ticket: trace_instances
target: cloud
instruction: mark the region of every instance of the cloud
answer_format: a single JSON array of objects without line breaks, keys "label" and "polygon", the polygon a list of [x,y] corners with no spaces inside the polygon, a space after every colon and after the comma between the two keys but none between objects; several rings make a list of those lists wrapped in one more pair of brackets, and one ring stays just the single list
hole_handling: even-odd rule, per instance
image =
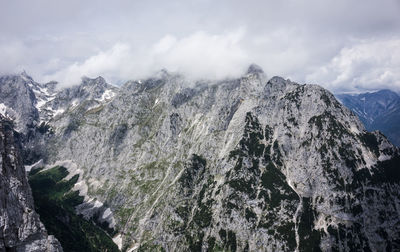
[{"label": "cloud", "polygon": [[24,44],[19,41],[7,41],[7,43],[2,43],[0,46],[0,55],[2,60],[0,62],[0,73],[4,74],[7,73],[15,71],[17,69],[21,70],[20,69],[22,68],[21,63],[26,56],[29,49],[25,47]]},{"label": "cloud", "polygon": [[70,65],[66,67],[61,69],[53,74],[44,76],[44,81],[57,80],[61,87],[71,86],[79,84],[82,76],[95,77],[104,74],[110,79],[114,79],[116,75],[121,77],[118,78],[124,78],[124,72],[128,66],[130,59],[131,48],[128,44],[117,43],[110,49],[106,51],[97,53],[97,54],[90,57],[81,63],[75,62]]},{"label": "cloud", "polygon": [[388,88],[400,91],[400,39],[376,40],[376,39],[371,40],[359,41],[350,46],[344,48],[327,64],[321,67],[316,71],[306,77],[308,81],[313,82],[322,81],[324,86],[331,90],[340,92],[341,91],[370,90],[377,89]]},{"label": "cloud", "polygon": [[188,75],[192,78],[200,78],[219,79],[231,76],[236,76],[241,74],[248,63],[249,59],[241,44],[245,33],[243,28],[238,30],[218,35],[214,35],[200,31],[183,38],[178,39],[170,35],[164,37],[159,42],[155,44],[151,51],[152,64],[162,66],[170,70],[184,73]]},{"label": "cloud", "polygon": [[92,77],[100,75],[112,83],[120,83],[130,79],[143,78],[163,68],[183,73],[192,78],[221,78],[241,75],[249,63],[259,64],[269,76],[279,75],[301,83],[306,82],[318,83],[333,90],[356,89],[398,88],[398,63],[394,57],[398,51],[396,44],[400,38],[400,2],[396,0],[366,0],[361,2],[356,0],[319,0],[293,1],[251,0],[247,1],[233,0],[212,1],[208,0],[133,1],[125,0],[110,1],[98,0],[94,6],[92,2],[75,0],[59,2],[48,0],[16,0],[12,1],[0,1],[0,73],[20,72],[24,69],[40,82],[53,79],[66,86],[79,83],[81,75]]},{"label": "cloud", "polygon": [[127,80],[131,79],[144,78],[163,68],[173,72],[182,73],[193,79],[219,79],[232,76],[237,76],[242,74],[245,68],[249,63],[244,49],[240,45],[245,33],[243,28],[234,31],[218,35],[214,35],[200,31],[179,39],[179,38],[168,34],[152,45],[139,49],[133,47],[126,43],[117,43],[107,50],[103,51],[91,56],[82,63],[76,62],[52,74],[45,76],[45,81],[58,80],[62,86],[66,86],[79,84],[82,76],[94,77],[102,75],[107,79],[114,82],[123,79]]}]

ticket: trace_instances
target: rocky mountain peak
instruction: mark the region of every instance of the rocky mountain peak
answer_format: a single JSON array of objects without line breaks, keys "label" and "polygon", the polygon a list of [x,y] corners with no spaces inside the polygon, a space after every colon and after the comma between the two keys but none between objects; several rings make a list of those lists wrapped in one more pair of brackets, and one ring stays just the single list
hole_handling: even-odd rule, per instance
[{"label": "rocky mountain peak", "polygon": [[31,86],[36,85],[30,77],[29,78],[24,76],[26,74],[21,74],[19,75],[8,75],[0,77],[0,103],[4,105],[1,105],[6,108],[8,114],[15,122],[17,131],[25,132],[26,133],[32,125],[34,125],[38,121],[39,117],[38,111],[35,106],[36,101],[36,97],[31,87]]},{"label": "rocky mountain peak", "polygon": [[108,85],[104,78],[101,76],[99,76],[95,78],[83,77],[82,76],[82,80],[81,85],[84,86],[99,86],[104,87]]},{"label": "rocky mountain peak", "polygon": [[290,80],[287,80],[282,77],[278,76],[275,76],[273,77],[269,80],[267,84],[273,85],[286,86],[289,82],[290,84]]},{"label": "rocky mountain peak", "polygon": [[69,88],[67,88],[67,92],[68,92],[74,96],[75,96],[87,99],[101,99],[102,96],[106,90],[116,89],[115,87],[107,83],[103,77],[99,76],[99,77],[93,79],[85,77],[81,79],[83,80],[82,81],[80,85]]},{"label": "rocky mountain peak", "polygon": [[285,93],[287,89],[291,89],[295,88],[299,85],[294,83],[293,84],[290,80],[286,80],[283,78],[278,76],[274,76],[274,77],[267,81],[266,85],[264,87],[264,92],[265,96],[277,96],[281,95]]},{"label": "rocky mountain peak", "polygon": [[25,80],[28,81],[32,81],[33,83],[33,78],[29,75],[27,73],[24,69],[19,75],[20,76]]},{"label": "rocky mountain peak", "polygon": [[256,64],[251,64],[248,68],[246,73],[249,74],[263,74],[264,72],[262,68]]}]

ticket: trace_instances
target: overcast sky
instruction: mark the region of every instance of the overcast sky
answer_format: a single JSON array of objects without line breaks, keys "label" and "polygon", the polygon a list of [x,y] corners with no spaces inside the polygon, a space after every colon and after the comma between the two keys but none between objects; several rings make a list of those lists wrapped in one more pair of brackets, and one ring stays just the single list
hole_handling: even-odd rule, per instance
[{"label": "overcast sky", "polygon": [[322,0],[244,1],[226,0],[112,1],[94,1],[71,0],[65,1],[43,0],[0,0],[0,73],[17,73],[25,69],[36,80],[42,82],[53,80],[59,81],[63,85],[78,84],[81,76],[95,77],[101,74],[109,83],[118,84],[130,79],[144,78],[162,68],[183,73],[192,78],[206,78],[210,79],[240,76],[251,62],[261,66],[269,77],[278,75],[300,83],[317,83],[335,92],[389,88],[400,91],[400,0]]}]

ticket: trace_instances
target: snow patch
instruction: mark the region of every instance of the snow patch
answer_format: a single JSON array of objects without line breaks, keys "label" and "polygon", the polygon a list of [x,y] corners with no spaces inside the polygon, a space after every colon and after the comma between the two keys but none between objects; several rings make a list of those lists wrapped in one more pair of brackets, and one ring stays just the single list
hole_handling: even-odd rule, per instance
[{"label": "snow patch", "polygon": [[[0,103],[0,114],[6,118],[10,120],[14,120],[15,118],[19,118],[17,117],[18,113],[15,112],[12,108],[8,107],[3,103]],[[16,130],[15,128],[14,130],[18,132],[17,128]]]},{"label": "snow patch", "polygon": [[110,208],[108,208],[103,212],[102,219],[106,219],[110,217],[112,214],[112,212]]},{"label": "snow patch", "polygon": [[89,107],[88,107],[86,111],[89,111],[94,109],[99,108],[103,105],[99,104],[101,105],[98,104],[94,104],[96,105],[93,105]]},{"label": "snow patch", "polygon": [[153,108],[159,103],[159,99],[157,98],[154,103],[153,107],[151,108]]},{"label": "snow patch", "polygon": [[57,109],[59,110],[55,110],[53,116],[57,116],[59,114],[65,113],[63,112],[66,110],[62,109]]},{"label": "snow patch", "polygon": [[4,103],[0,103],[0,114],[3,115],[3,116],[8,118],[7,114],[7,110],[8,108]]},{"label": "snow patch", "polygon": [[[83,174],[83,171],[80,169],[78,167],[72,160],[61,160],[63,161],[58,161],[50,165],[46,165],[45,169],[41,170],[44,171],[50,169],[57,166],[65,167],[68,170],[69,174],[63,179],[65,180],[69,180],[76,175],[79,175],[79,181],[75,185],[79,183]],[[81,196],[83,196],[82,194]]]},{"label": "snow patch", "polygon": [[79,102],[76,98],[74,101],[73,99],[71,106],[72,108],[77,106],[79,103]]},{"label": "snow patch", "polygon": [[42,167],[43,167],[43,159],[41,159],[35,163],[31,165],[26,165],[25,168],[26,172],[28,172],[35,169]]},{"label": "snow patch", "polygon": [[61,161],[57,161],[51,165],[47,165],[43,171],[52,168],[56,166],[60,166],[64,167],[68,170],[69,174],[63,180],[70,180],[74,175],[79,175],[78,181],[71,190],[78,191],[80,196],[84,197],[84,203],[78,205],[75,209],[78,214],[82,214],[85,218],[89,219],[96,215],[94,214],[100,214],[98,220],[102,222],[107,222],[110,228],[114,228],[116,224],[113,214],[110,208],[105,208],[103,203],[96,199],[88,197],[88,187],[85,180],[82,179],[83,175],[83,170],[79,169],[76,163],[71,160],[65,160]]},{"label": "snow patch", "polygon": [[139,244],[138,243],[134,243],[134,245],[126,251],[128,252],[132,252],[135,251],[139,248]]},{"label": "snow patch", "polygon": [[116,224],[116,222],[113,216],[113,214],[110,208],[105,208],[103,203],[96,199],[90,198],[89,200],[75,207],[76,212],[82,215],[83,215],[84,218],[88,220],[95,217],[95,216],[99,216],[96,221],[103,222],[107,222],[109,228],[114,228]]},{"label": "snow patch", "polygon": [[85,182],[86,181],[81,180],[82,181],[77,182],[74,186],[72,190],[75,191],[79,191],[79,196],[83,196],[85,200],[87,200],[90,198],[87,196],[88,188]]},{"label": "snow patch", "polygon": [[39,109],[47,103],[47,100],[43,99],[39,100],[38,100],[36,104],[36,108],[39,110],[41,110]]},{"label": "snow patch", "polygon": [[100,99],[97,99],[97,100],[102,102],[111,100],[115,95],[115,91],[114,93],[111,89],[109,89],[105,91],[102,95]]},{"label": "snow patch", "polygon": [[112,237],[113,242],[117,245],[119,250],[122,250],[122,236],[123,235],[120,234],[116,235],[113,239]]}]

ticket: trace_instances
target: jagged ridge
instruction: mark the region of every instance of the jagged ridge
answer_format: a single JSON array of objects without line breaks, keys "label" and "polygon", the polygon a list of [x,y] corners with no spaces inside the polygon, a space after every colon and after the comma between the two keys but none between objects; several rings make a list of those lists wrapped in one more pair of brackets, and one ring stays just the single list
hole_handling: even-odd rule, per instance
[{"label": "jagged ridge", "polygon": [[81,174],[75,188],[91,202],[95,199],[103,203],[100,215],[111,209],[110,226],[121,233],[117,238],[122,240],[122,248],[143,250],[159,247],[171,250],[204,249],[308,251],[312,249],[331,250],[372,250],[399,249],[398,238],[399,206],[398,183],[399,151],[378,132],[368,133],[354,114],[344,107],[327,91],[316,85],[300,85],[278,77],[268,80],[258,67],[252,66],[242,78],[222,81],[189,83],[183,76],[163,72],[146,80],[128,82],[118,90],[111,100],[90,106],[91,97],[74,104],[66,102],[68,109],[48,122],[54,134],[47,143],[47,164],[68,159],[70,175]]}]

